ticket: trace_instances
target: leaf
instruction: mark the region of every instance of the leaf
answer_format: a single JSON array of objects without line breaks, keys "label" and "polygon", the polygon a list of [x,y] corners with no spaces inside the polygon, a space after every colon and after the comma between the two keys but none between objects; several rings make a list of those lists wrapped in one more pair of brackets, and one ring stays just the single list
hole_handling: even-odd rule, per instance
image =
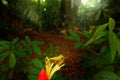
[{"label": "leaf", "polygon": [[113,30],[115,26],[115,22],[113,18],[109,18],[109,30],[112,31],[113,31]]},{"label": "leaf", "polygon": [[93,38],[90,38],[83,46],[83,47],[87,46],[93,42],[94,41]]},{"label": "leaf", "polygon": [[16,39],[13,39],[12,43],[15,44],[18,42],[18,38],[14,38]]},{"label": "leaf", "polygon": [[88,38],[92,37],[91,36],[90,32],[89,32],[85,30],[81,32],[81,34]]},{"label": "leaf", "polygon": [[84,47],[90,44],[96,40],[102,37],[108,33],[105,31],[104,31],[106,28],[108,24],[107,22],[106,24],[104,24],[98,27],[96,31],[92,37],[93,38],[91,38],[83,45]]},{"label": "leaf", "polygon": [[10,45],[10,42],[8,41],[0,41],[0,45],[2,46],[6,46]]},{"label": "leaf", "polygon": [[10,53],[11,52],[7,51],[3,53],[0,53],[0,62],[2,62]]},{"label": "leaf", "polygon": [[74,46],[76,48],[78,48],[82,46],[82,42],[79,41],[75,43]]},{"label": "leaf", "polygon": [[73,40],[80,41],[80,37],[79,36],[76,32],[72,31],[70,31],[70,34]]},{"label": "leaf", "polygon": [[35,41],[37,40],[33,41],[32,42],[37,45],[41,45],[45,43],[42,41]]},{"label": "leaf", "polygon": [[112,61],[114,60],[117,50],[116,45],[117,47],[117,42],[116,44],[117,40],[117,38],[114,32],[109,32],[109,39],[110,49]]},{"label": "leaf", "polygon": [[36,59],[33,60],[33,63],[35,67],[39,69],[43,68],[43,63],[42,65],[41,61],[36,58]]},{"label": "leaf", "polygon": [[39,47],[36,46],[36,44],[33,44],[33,48],[35,53],[39,55],[41,55],[41,51]]},{"label": "leaf", "polygon": [[64,38],[72,40],[74,39],[70,36],[65,36],[67,35],[63,36]]},{"label": "leaf", "polygon": [[27,36],[26,35],[25,40],[29,43],[27,44],[31,44],[31,41],[29,37]]},{"label": "leaf", "polygon": [[97,29],[93,36],[93,38],[94,40],[99,38],[99,37],[103,36],[103,31],[105,30],[108,25],[108,23],[105,24],[101,25],[97,28]]},{"label": "leaf", "polygon": [[26,56],[26,52],[24,50],[20,49],[18,50],[16,50],[16,55],[20,56],[18,57],[22,57]]},{"label": "leaf", "polygon": [[11,53],[9,57],[9,67],[12,68],[15,66],[16,62],[16,58],[14,53]]}]

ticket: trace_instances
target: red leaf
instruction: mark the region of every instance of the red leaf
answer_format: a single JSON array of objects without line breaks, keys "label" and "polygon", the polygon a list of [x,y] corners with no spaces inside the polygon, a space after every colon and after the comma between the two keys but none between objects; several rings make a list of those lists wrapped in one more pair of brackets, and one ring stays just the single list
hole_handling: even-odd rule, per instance
[{"label": "red leaf", "polygon": [[49,80],[49,79],[44,69],[42,69],[39,74],[38,79],[39,80]]}]

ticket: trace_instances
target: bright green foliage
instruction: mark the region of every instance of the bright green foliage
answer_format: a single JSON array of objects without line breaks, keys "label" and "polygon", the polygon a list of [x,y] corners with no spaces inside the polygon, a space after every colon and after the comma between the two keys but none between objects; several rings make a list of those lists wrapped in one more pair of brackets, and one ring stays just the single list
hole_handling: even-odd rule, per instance
[{"label": "bright green foliage", "polygon": [[84,45],[85,46],[86,46],[92,43],[96,40],[101,38],[102,37],[106,34],[105,30],[108,25],[108,23],[104,24],[100,26],[99,25],[93,36],[91,37],[93,38],[89,38],[91,39],[87,41]]},{"label": "bright green foliage", "polygon": [[75,32],[71,30],[70,32],[70,36],[63,36],[64,38],[73,40],[80,41],[80,39],[79,35]]},{"label": "bright green foliage", "polygon": [[110,32],[109,35],[109,39],[110,49],[112,61],[114,60],[117,50],[117,38],[114,32]]},{"label": "bright green foliage", "polygon": [[[102,37],[107,37],[105,36],[109,35],[107,39],[108,41],[109,39],[109,44],[111,56],[111,60],[113,61],[115,57],[117,52],[120,52],[119,48],[120,50],[119,45],[119,41],[116,34],[113,32],[114,26],[115,28],[115,23],[114,19],[110,18],[109,19],[108,23],[98,26],[97,30],[95,32],[91,38],[84,44],[84,47],[89,45],[90,44],[94,42],[95,44],[98,40],[102,40]],[[109,27],[109,30],[106,30],[107,27]],[[104,38],[103,41],[105,41]]]},{"label": "bright green foliage", "polygon": [[39,69],[40,69],[44,67],[42,63],[39,59],[34,59],[33,62],[34,66]]},{"label": "bright green foliage", "polygon": [[41,55],[41,50],[35,45],[37,44],[33,44],[33,48],[36,54]]},{"label": "bright green foliage", "polygon": [[[82,48],[82,49],[84,52],[84,56],[82,58],[83,63],[81,68],[85,69],[87,73],[86,73],[84,77],[81,77],[80,75],[80,79],[87,80],[119,80],[120,78],[117,74],[117,73],[114,72],[114,70],[107,70],[103,69],[106,67],[110,67],[110,66],[114,68],[115,68],[115,64],[117,66],[119,66],[119,56],[117,55],[120,55],[120,41],[118,36],[117,33],[114,32],[115,24],[115,23],[114,19],[110,18],[109,19],[108,23],[102,24],[104,25],[99,25],[97,29],[96,30],[92,36],[92,34],[88,35],[85,34],[84,36],[85,36],[89,39],[88,41],[84,40],[81,41],[78,39],[79,35],[74,35],[76,37],[69,36],[65,36],[65,38],[74,40],[77,42],[73,45],[75,45],[75,48]],[[94,75],[94,78],[90,77]],[[72,34],[73,36],[74,32],[70,34]],[[84,34],[83,31],[82,33]]]},{"label": "bright green foliage", "polygon": [[14,67],[16,63],[16,58],[14,53],[11,53],[9,57],[9,66],[10,68],[14,68]]},{"label": "bright green foliage", "polygon": [[78,48],[83,45],[81,41],[80,40],[80,36],[75,32],[71,30],[70,33],[70,37],[69,35],[63,36],[64,38],[77,41],[74,45],[75,48]]},{"label": "bright green foliage", "polygon": [[110,18],[109,19],[109,30],[110,32],[113,31],[114,27],[115,27],[115,23],[114,19]]}]

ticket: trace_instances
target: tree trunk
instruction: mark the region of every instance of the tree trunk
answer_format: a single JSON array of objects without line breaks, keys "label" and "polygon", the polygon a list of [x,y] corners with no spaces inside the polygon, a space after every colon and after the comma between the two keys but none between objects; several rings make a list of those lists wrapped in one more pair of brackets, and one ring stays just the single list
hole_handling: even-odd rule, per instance
[{"label": "tree trunk", "polygon": [[71,0],[62,0],[61,3],[61,11],[62,19],[63,23],[64,23],[66,24],[61,26],[65,27],[69,28],[71,25],[72,24],[70,24],[72,19],[71,8]]}]

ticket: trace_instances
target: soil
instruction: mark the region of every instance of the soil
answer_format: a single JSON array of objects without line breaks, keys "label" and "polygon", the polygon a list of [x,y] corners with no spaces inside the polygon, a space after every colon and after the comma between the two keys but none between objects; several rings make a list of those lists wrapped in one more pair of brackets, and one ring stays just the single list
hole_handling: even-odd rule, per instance
[{"label": "soil", "polygon": [[[60,47],[58,49],[59,52],[57,52],[58,56],[60,54],[62,54],[68,58],[65,58],[65,64],[66,64],[60,71],[64,77],[67,77],[71,79],[69,80],[77,80],[77,76],[83,75],[84,73],[84,71],[81,71],[80,67],[81,63],[81,58],[83,54],[82,50],[78,49],[75,49],[74,46],[75,41],[73,40],[69,40],[62,37],[64,35],[60,35],[56,33],[43,32],[39,33],[35,32],[28,32],[29,37],[33,40],[37,40],[44,41],[44,43],[41,47],[40,45],[40,50],[41,48],[43,55],[47,49],[48,49],[50,44],[54,45],[52,46],[56,46]],[[53,51],[54,52],[50,54],[55,55],[56,55],[56,52]],[[34,54],[33,57],[36,57]]]}]

